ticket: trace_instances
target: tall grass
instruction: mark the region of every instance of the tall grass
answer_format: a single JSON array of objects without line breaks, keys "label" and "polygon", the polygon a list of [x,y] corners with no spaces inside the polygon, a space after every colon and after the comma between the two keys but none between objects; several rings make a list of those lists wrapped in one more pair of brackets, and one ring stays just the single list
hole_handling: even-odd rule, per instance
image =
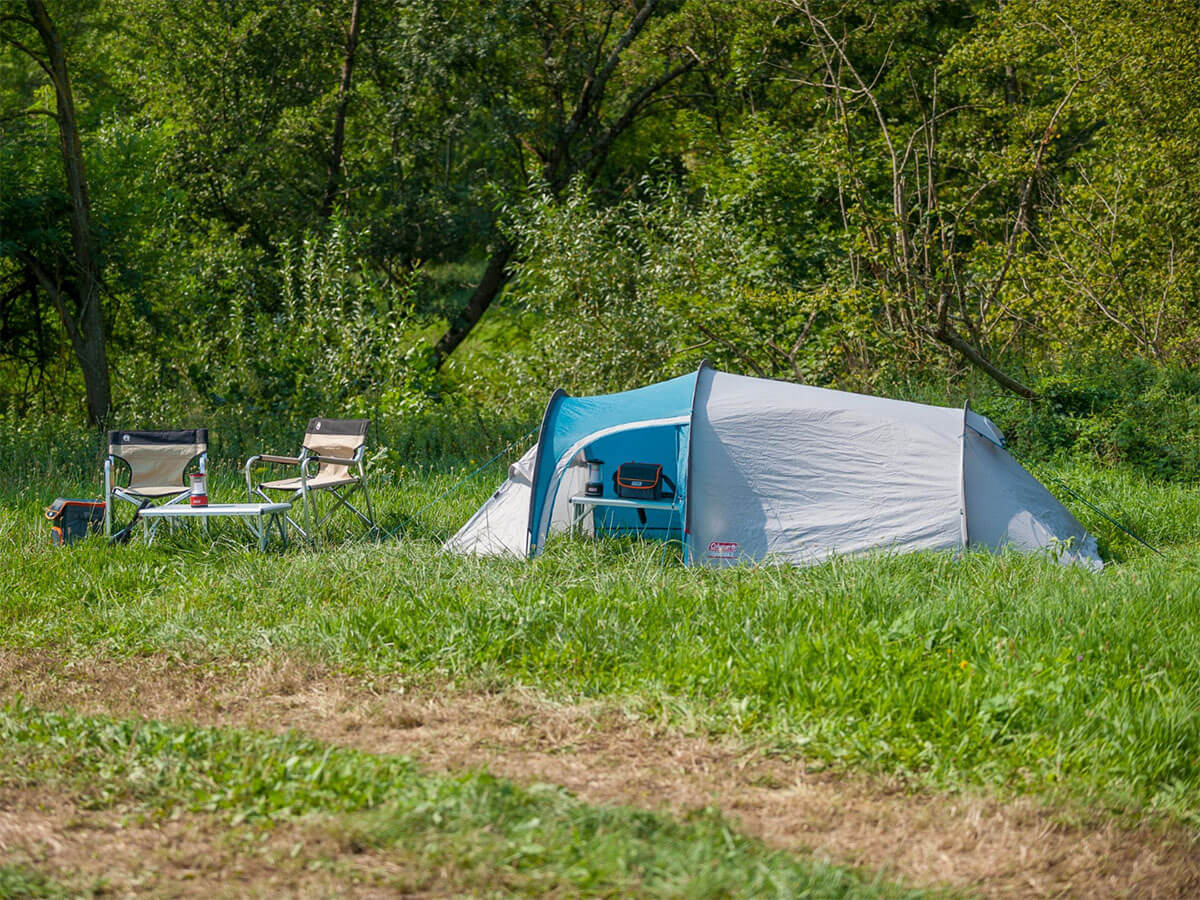
[{"label": "tall grass", "polygon": [[[377,503],[388,525],[404,525],[394,541],[335,543],[260,556],[234,531],[217,532],[216,543],[186,534],[155,544],[112,549],[96,541],[64,552],[49,549],[38,514],[43,488],[33,468],[9,483],[0,500],[0,645],[84,654],[176,653],[247,656],[275,649],[319,658],[337,666],[409,677],[526,683],[561,697],[607,697],[682,727],[744,735],[789,753],[892,773],[944,787],[987,784],[1011,791],[1061,794],[1127,811],[1154,809],[1190,821],[1200,805],[1200,556],[1200,497],[1186,487],[1080,464],[1052,469],[1083,493],[1117,512],[1167,555],[1161,559],[1067,497],[1085,523],[1099,534],[1111,565],[1096,575],[1016,554],[923,554],[840,559],[809,569],[763,566],[716,571],[684,569],[674,548],[628,541],[556,541],[538,562],[464,559],[440,554],[439,542],[462,522],[504,474],[499,465],[433,505],[427,504],[474,468],[468,460],[420,464],[378,482]],[[237,477],[227,469],[215,479],[214,496],[239,492]]]}]

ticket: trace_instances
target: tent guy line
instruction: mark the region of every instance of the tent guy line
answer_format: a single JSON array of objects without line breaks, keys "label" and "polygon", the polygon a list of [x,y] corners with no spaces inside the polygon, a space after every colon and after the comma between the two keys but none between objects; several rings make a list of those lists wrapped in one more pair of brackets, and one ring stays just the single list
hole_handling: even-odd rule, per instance
[{"label": "tent guy line", "polygon": [[416,519],[421,514],[475,478],[498,461],[538,432],[538,427],[534,427],[525,434],[511,441],[491,458],[467,475],[457,481],[437,496],[420,507],[393,530],[386,532],[386,538],[393,538]]}]

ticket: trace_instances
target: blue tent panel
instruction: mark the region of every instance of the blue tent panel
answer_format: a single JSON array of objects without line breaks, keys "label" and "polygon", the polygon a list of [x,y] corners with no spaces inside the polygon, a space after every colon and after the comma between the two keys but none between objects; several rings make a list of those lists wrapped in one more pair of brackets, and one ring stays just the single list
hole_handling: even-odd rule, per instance
[{"label": "blue tent panel", "polygon": [[[552,396],[543,420],[532,484],[530,510],[530,556],[536,555],[543,543],[548,522],[543,523],[546,508],[553,502],[551,491],[557,488],[556,473],[574,454],[603,439],[627,431],[659,425],[675,425],[690,418],[696,375],[692,373],[663,382],[620,393],[590,397],[573,398],[560,391]],[[628,460],[652,461],[638,458],[636,441],[630,446]],[[664,457],[664,463],[678,457],[677,448],[672,437],[671,453]],[[614,465],[627,459],[604,460]]]}]

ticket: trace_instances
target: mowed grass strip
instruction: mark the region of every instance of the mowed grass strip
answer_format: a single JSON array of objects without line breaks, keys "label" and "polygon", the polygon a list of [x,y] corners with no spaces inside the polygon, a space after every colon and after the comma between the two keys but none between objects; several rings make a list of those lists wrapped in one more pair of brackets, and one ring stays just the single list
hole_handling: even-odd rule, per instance
[{"label": "mowed grass strip", "polygon": [[[12,864],[8,865],[0,864],[0,898],[13,898],[13,900],[31,900],[38,898],[58,900],[80,895],[80,892],[72,891],[45,873],[25,865]],[[82,894],[87,896],[90,892]]]},{"label": "mowed grass strip", "polygon": [[[0,644],[16,648],[52,647],[61,652],[228,654],[245,657],[283,648],[347,670],[527,683],[560,698],[607,696],[684,728],[751,735],[787,752],[899,774],[943,787],[976,784],[1059,795],[1135,814],[1150,808],[1192,822],[1200,805],[1200,565],[1200,497],[1184,488],[1081,467],[1066,472],[1067,479],[1128,517],[1134,528],[1167,551],[1160,559],[1083,509],[1080,516],[1105,539],[1116,562],[1098,575],[1015,554],[922,554],[835,561],[809,569],[764,566],[717,571],[683,569],[672,549],[633,541],[555,542],[538,562],[463,559],[442,554],[429,534],[446,534],[490,487],[484,481],[423,514],[436,520],[398,540],[260,555],[235,534],[214,544],[193,535],[156,545],[109,548],[96,541],[65,552],[49,549],[30,500],[13,498],[0,515]],[[453,479],[445,475],[379,490],[380,508],[411,512]]]},{"label": "mowed grass strip", "polygon": [[424,774],[408,759],[370,755],[292,735],[284,736],[45,711],[17,702],[0,710],[0,777],[17,786],[55,786],[69,789],[91,810],[132,804],[151,817],[166,817],[190,812],[222,815],[233,825],[269,826],[300,817],[326,817],[328,827],[353,846],[418,850],[431,870],[449,866],[470,884],[474,872],[479,885],[523,893],[565,893],[583,895],[885,897],[927,896],[845,869],[767,849],[737,833],[717,815],[701,811],[686,822],[628,809],[588,806],[552,785],[523,788],[481,772],[449,777]]}]

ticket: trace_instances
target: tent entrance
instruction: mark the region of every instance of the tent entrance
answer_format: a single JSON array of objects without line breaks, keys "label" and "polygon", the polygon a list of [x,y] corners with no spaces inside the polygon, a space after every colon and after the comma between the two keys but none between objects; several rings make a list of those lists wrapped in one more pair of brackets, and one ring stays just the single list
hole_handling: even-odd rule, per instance
[{"label": "tent entrance", "polygon": [[663,473],[675,486],[674,508],[669,509],[605,505],[601,502],[584,508],[582,513],[593,534],[598,537],[633,536],[653,540],[683,540],[683,506],[686,483],[687,424],[660,424],[605,435],[584,446],[583,457],[603,461],[603,499],[616,498],[612,477],[620,464],[632,462],[662,465]]}]

